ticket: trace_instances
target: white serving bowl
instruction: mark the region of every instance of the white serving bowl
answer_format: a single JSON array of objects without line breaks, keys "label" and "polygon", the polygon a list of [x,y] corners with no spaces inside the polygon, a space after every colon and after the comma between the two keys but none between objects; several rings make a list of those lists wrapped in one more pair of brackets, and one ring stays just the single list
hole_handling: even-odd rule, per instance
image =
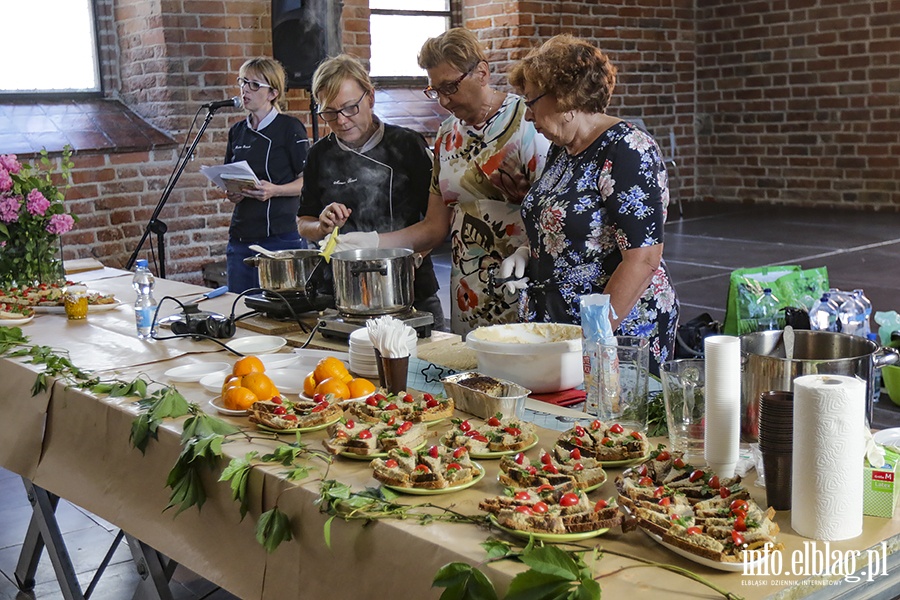
[{"label": "white serving bowl", "polygon": [[480,327],[469,333],[466,339],[466,345],[476,352],[479,372],[497,378],[505,379],[519,384],[535,393],[545,393],[571,389],[583,383],[582,332],[580,325],[552,323],[518,323]]}]

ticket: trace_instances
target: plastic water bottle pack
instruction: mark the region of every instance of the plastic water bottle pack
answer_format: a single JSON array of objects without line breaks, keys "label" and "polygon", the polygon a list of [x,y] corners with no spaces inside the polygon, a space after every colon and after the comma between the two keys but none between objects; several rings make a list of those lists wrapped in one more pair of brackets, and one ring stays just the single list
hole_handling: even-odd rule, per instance
[{"label": "plastic water bottle pack", "polygon": [[846,292],[832,287],[813,305],[810,311],[811,329],[846,333],[866,338],[871,331],[870,318],[872,311],[872,304],[865,295],[862,289],[856,289],[851,292]]}]

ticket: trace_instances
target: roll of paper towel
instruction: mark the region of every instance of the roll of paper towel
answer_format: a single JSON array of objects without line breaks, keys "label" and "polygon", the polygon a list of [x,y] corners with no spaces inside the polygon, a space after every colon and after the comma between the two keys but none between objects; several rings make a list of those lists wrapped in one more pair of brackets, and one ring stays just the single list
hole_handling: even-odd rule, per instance
[{"label": "roll of paper towel", "polygon": [[794,411],[793,420],[794,436],[792,470],[792,502],[791,525],[798,534],[812,539],[833,541],[853,538],[861,534],[863,521],[863,460],[865,453],[865,421],[866,383],[856,378],[836,375],[807,375],[794,379]]}]

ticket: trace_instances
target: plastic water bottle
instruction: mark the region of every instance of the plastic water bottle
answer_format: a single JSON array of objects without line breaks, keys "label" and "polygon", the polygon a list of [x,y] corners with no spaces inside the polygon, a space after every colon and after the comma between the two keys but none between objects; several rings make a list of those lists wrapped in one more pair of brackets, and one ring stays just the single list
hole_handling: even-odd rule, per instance
[{"label": "plastic water bottle", "polygon": [[134,306],[137,334],[138,338],[144,340],[152,338],[156,332],[156,325],[154,321],[157,305],[152,293],[155,280],[153,274],[149,271],[147,260],[139,258],[136,262],[136,268],[133,280],[133,287],[137,294]]},{"label": "plastic water bottle", "polygon": [[873,310],[872,302],[865,296],[863,289],[854,289],[853,294],[854,298],[862,308],[863,312],[860,320],[862,332],[858,335],[868,338],[871,333],[871,317]]},{"label": "plastic water bottle", "polygon": [[779,303],[773,294],[771,288],[765,288],[762,295],[757,302],[757,331],[764,331],[781,329],[778,321]]},{"label": "plastic water bottle", "polygon": [[838,326],[839,331],[852,335],[861,336],[865,337],[863,321],[865,309],[857,298],[854,293],[841,292],[843,296],[843,301],[838,308]]},{"label": "plastic water bottle", "polygon": [[830,331],[837,332],[837,307],[833,301],[829,292],[825,292],[813,305],[810,311],[810,325],[813,330]]},{"label": "plastic water bottle", "polygon": [[[881,369],[873,368],[872,386],[872,402],[875,403],[880,401],[882,384]],[[879,343],[878,334],[874,332],[867,333],[867,340],[874,342],[877,346]]]}]

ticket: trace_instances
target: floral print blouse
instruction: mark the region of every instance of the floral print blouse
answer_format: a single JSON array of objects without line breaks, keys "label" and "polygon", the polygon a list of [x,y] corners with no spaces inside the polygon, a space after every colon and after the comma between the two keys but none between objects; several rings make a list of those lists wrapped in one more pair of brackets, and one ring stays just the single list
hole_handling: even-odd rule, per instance
[{"label": "floral print blouse", "polygon": [[[657,144],[649,135],[628,122],[620,121],[605,131],[586,149],[572,157],[562,147],[552,146],[545,170],[523,201],[522,214],[531,249],[529,272],[531,283],[520,305],[520,318],[527,321],[566,322],[580,323],[580,295],[602,293],[610,277],[621,262],[623,250],[663,243],[663,229],[669,197],[667,175]],[[662,261],[649,286],[616,331],[617,335],[633,335],[650,338],[651,371],[658,376],[659,364],[673,356],[678,307],[675,292]]]}]

